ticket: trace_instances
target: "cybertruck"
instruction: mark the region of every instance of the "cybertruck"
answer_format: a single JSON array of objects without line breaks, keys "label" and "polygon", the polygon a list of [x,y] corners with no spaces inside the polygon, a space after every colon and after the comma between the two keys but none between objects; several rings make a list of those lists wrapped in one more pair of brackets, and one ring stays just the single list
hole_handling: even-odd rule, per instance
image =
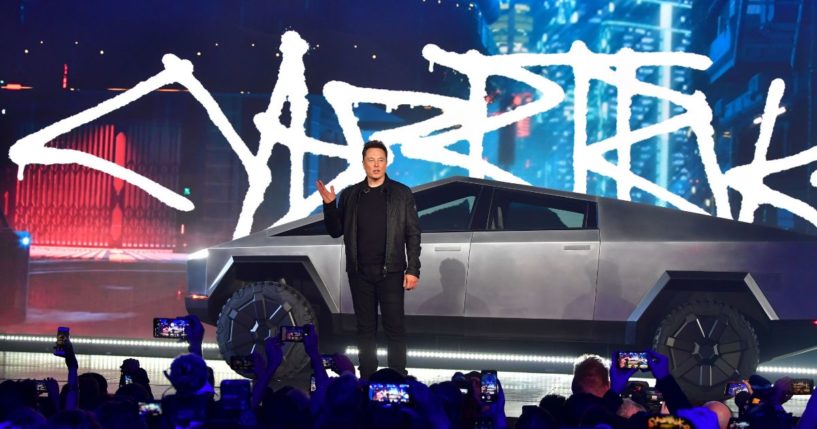
[{"label": "cybertruck", "polygon": [[[414,188],[422,231],[421,284],[404,298],[408,330],[413,337],[445,336],[504,340],[523,345],[549,341],[581,342],[589,352],[604,346],[638,350],[651,346],[670,356],[673,373],[691,397],[713,397],[722,394],[722,384],[731,379],[748,377],[762,360],[811,346],[807,339],[815,334],[811,322],[817,318],[814,280],[817,237],[676,210],[593,196],[457,176]],[[217,328],[220,350],[225,359],[248,353],[281,325],[318,324],[322,337],[352,330],[354,325],[342,240],[329,237],[320,214],[285,225],[275,227],[198,252],[188,262],[189,290],[187,309]],[[280,373],[295,372],[305,364],[302,348],[290,347]]]}]

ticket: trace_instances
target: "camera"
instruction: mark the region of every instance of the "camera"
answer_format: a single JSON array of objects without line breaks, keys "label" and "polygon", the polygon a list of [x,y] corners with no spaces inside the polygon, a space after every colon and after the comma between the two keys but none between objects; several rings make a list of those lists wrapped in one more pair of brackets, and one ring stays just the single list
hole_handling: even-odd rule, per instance
[{"label": "camera", "polygon": [[649,362],[649,355],[645,352],[623,351],[619,351],[615,353],[615,363],[619,369],[637,369],[643,371],[647,371],[650,369]]},{"label": "camera", "polygon": [[65,342],[69,337],[69,327],[59,327],[57,331],[56,339],[56,343],[55,345],[53,355],[65,357]]},{"label": "camera", "polygon": [[45,380],[36,380],[36,390],[37,394],[47,393],[47,386]]},{"label": "camera", "polygon": [[240,372],[254,372],[254,363],[252,355],[234,355],[230,357],[230,362],[229,366],[234,370]]},{"label": "camera", "polygon": [[162,416],[162,410],[161,403],[157,402],[138,402],[139,410],[139,415],[145,417],[158,416]]},{"label": "camera", "polygon": [[410,387],[408,384],[393,384],[371,383],[369,386],[369,400],[373,402],[384,404],[407,404],[411,402]]},{"label": "camera", "polygon": [[482,370],[480,380],[480,398],[482,402],[489,403],[496,402],[498,395],[498,382],[496,370]]},{"label": "camera", "polygon": [[175,318],[153,318],[153,338],[187,339],[190,325],[188,320],[183,317],[179,317]]},{"label": "camera", "polygon": [[280,337],[282,342],[303,342],[304,338],[307,334],[305,328],[300,326],[280,326]]}]

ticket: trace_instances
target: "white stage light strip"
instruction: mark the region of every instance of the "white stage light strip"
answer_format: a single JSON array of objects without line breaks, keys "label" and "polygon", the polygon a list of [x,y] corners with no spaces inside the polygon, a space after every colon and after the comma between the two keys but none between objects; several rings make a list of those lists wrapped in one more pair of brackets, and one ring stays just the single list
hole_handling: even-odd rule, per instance
[{"label": "white stage light strip", "polygon": [[[560,364],[573,365],[577,360],[579,356],[553,356],[531,355],[504,354],[494,353],[466,352],[456,352],[421,350],[409,350],[407,353],[408,357],[453,360],[469,360],[513,362],[538,363]],[[346,355],[351,356],[359,354],[357,347],[347,347],[345,351]],[[387,356],[387,350],[380,347],[377,351],[377,356]],[[611,360],[603,358],[605,365],[609,366]]]},{"label": "white stage light strip", "polygon": [[[115,339],[80,337],[71,337],[72,344],[82,344],[116,346],[142,347],[162,349],[186,349],[188,345],[186,342],[171,342],[157,341],[137,340]],[[19,335],[12,335],[0,334],[0,341],[10,341],[40,343],[51,343],[55,341],[55,337],[51,336]],[[219,346],[215,343],[202,343],[202,350],[217,350]]]},{"label": "white stage light strip", "polygon": [[817,368],[793,367],[771,366],[759,366],[757,370],[758,372],[790,374],[817,375]]}]

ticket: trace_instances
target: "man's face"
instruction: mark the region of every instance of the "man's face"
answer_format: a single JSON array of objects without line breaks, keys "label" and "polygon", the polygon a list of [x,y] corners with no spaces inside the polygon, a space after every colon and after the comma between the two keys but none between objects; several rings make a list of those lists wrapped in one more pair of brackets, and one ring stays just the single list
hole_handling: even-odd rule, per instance
[{"label": "man's face", "polygon": [[363,158],[363,165],[367,178],[377,181],[384,177],[387,165],[387,159],[386,152],[379,148],[369,148],[366,152]]}]

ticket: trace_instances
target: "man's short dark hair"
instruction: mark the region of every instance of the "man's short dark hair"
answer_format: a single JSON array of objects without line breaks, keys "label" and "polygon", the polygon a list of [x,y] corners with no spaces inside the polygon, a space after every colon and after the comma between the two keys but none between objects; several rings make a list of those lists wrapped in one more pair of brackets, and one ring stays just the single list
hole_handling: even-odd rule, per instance
[{"label": "man's short dark hair", "polygon": [[362,154],[364,158],[365,158],[367,150],[374,148],[376,148],[380,149],[384,151],[387,157],[388,157],[388,150],[384,143],[380,141],[376,140],[372,140],[370,141],[369,141],[364,144]]},{"label": "man's short dark hair", "polygon": [[578,393],[583,392],[587,393],[592,389],[602,388],[609,385],[609,372],[600,357],[596,355],[582,355],[577,361],[574,366],[574,377],[572,383],[572,387],[573,393]]}]

